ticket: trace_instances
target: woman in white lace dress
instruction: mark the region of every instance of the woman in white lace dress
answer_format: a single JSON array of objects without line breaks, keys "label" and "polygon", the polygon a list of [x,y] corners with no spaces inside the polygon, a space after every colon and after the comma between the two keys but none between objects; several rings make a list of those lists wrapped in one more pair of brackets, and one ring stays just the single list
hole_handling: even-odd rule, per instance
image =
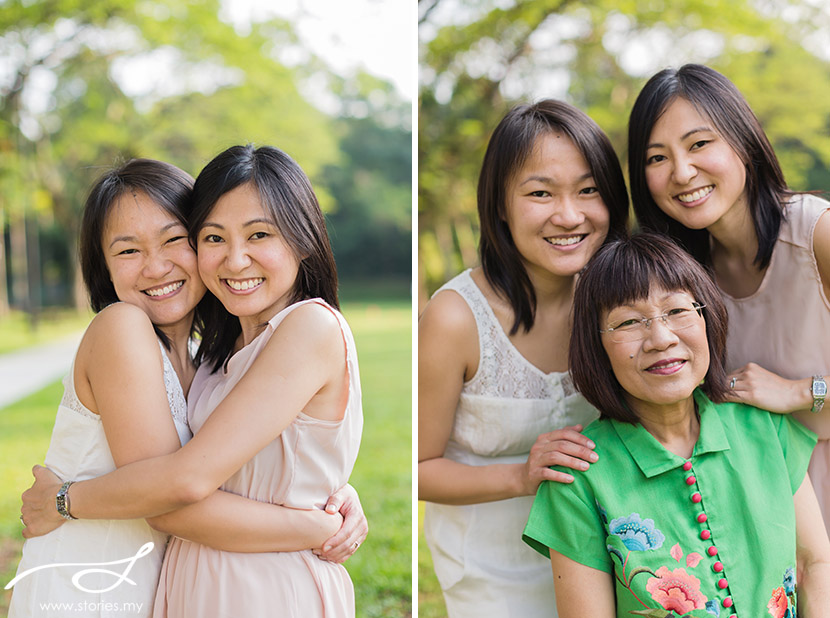
[{"label": "woman in white lace dress", "polygon": [[575,277],[609,235],[625,234],[628,211],[627,194],[619,162],[607,137],[589,117],[569,104],[548,100],[512,109],[497,127],[485,153],[478,189],[478,204],[481,227],[480,267],[466,271],[443,286],[427,305],[419,324],[419,498],[427,501],[424,529],[450,617],[474,616],[535,617],[556,615],[549,562],[522,546],[521,536],[538,484],[546,479],[568,483],[570,476],[547,469],[554,463],[582,471],[594,460],[593,445],[578,432],[598,414],[574,389],[567,374],[570,313]]},{"label": "woman in white lace dress", "polygon": [[[127,463],[175,451],[191,437],[187,424],[185,397],[196,370],[189,348],[197,306],[205,292],[188,238],[184,212],[194,179],[172,165],[152,160],[134,160],[102,176],[91,192],[84,211],[81,240],[82,271],[93,309],[98,312],[85,333],[68,376],[45,465],[62,479],[82,480],[104,474]],[[154,530],[143,520],[86,519],[70,521],[42,537],[34,515],[24,509],[24,549],[12,595],[10,616],[18,618],[33,616],[149,616],[168,535]],[[188,510],[188,522],[174,533],[219,547],[244,551],[266,551],[318,547],[339,528],[339,518],[316,512],[289,510],[219,491]],[[119,582],[115,573],[124,573],[128,565],[101,567],[102,563],[125,559],[138,556],[126,575],[133,582]],[[110,570],[72,577],[91,565]],[[83,563],[87,566],[53,567],[57,563]],[[147,543],[154,544],[149,554],[139,551]],[[71,503],[63,508],[63,517],[70,517]],[[51,511],[55,510],[55,492],[51,491]]]}]

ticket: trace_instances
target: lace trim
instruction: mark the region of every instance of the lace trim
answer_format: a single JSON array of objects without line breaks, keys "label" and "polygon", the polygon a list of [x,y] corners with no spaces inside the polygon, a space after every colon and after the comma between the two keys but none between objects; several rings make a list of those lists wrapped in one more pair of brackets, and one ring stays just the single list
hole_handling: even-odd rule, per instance
[{"label": "lace trim", "polygon": [[75,391],[74,384],[74,359],[68,374],[63,378],[64,391],[60,405],[69,409],[85,417],[95,420],[100,421],[100,416],[86,408],[79,400]]},{"label": "lace trim", "polygon": [[471,270],[467,270],[445,284],[439,291],[449,289],[456,291],[468,304],[474,316],[479,334],[480,361],[476,375],[464,385],[464,392],[469,394],[518,399],[550,399],[557,401],[577,393],[567,372],[544,373],[527,360],[514,346],[496,318],[491,307],[471,276]]},{"label": "lace trim", "polygon": [[[172,417],[187,427],[187,405],[181,384],[163,345],[159,341],[163,362],[163,375],[167,397]],[[80,401],[77,396],[74,385],[74,360],[69,372],[63,379],[64,391],[60,405],[78,413],[88,418],[100,421],[100,416],[86,408]]]},{"label": "lace trim", "polygon": [[162,353],[163,363],[163,374],[167,397],[173,419],[187,426],[187,403],[179,379],[162,343],[159,341],[160,348]]}]

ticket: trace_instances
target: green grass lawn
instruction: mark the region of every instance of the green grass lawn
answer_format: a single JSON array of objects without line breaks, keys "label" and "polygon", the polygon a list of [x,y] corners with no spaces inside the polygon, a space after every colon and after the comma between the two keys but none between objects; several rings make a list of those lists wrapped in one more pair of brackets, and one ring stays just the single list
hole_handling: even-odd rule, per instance
[{"label": "green grass lawn", "polygon": [[60,336],[83,330],[91,319],[92,313],[65,309],[61,310],[53,309],[43,313],[35,327],[24,312],[14,311],[0,319],[0,354],[43,343],[49,342]]},{"label": "green grass lawn", "polygon": [[446,608],[440,586],[434,572],[432,558],[424,538],[423,531],[424,502],[418,502],[418,618],[442,618],[447,615]]},{"label": "green grass lawn", "polygon": [[[409,299],[388,299],[379,294],[372,302],[349,301],[341,307],[354,332],[358,349],[364,405],[364,431],[360,453],[351,481],[358,490],[369,521],[370,533],[360,550],[346,564],[355,586],[357,615],[363,617],[406,617],[412,615],[411,582],[412,559],[411,522],[411,308]],[[36,463],[41,463],[48,445],[56,408],[63,391],[59,381],[37,393],[0,411],[0,581],[4,586],[14,575],[21,545],[19,514],[19,494],[30,485],[30,468]],[[5,615],[10,592],[0,592],[0,615]]]}]

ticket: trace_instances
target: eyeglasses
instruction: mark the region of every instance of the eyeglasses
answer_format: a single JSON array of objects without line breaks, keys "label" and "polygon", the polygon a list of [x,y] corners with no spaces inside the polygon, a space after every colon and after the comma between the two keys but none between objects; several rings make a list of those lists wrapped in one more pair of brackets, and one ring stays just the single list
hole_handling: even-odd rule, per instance
[{"label": "eyeglasses", "polygon": [[646,338],[649,329],[653,320],[661,319],[664,325],[673,332],[679,331],[693,326],[702,315],[703,304],[692,303],[692,307],[679,307],[671,309],[657,316],[627,319],[615,326],[610,326],[604,330],[600,330],[601,333],[608,333],[612,342],[619,343],[625,343],[639,341]]}]

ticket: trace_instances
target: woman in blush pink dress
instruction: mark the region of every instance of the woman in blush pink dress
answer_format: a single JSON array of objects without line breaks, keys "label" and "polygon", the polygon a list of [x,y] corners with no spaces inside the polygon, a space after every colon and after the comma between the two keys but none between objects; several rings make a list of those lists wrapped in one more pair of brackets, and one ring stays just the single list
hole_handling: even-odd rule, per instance
[{"label": "woman in blush pink dress", "polygon": [[697,260],[711,268],[731,318],[726,360],[734,399],[778,413],[794,413],[797,419],[819,435],[808,470],[830,533],[830,405],[822,405],[830,372],[830,216],[826,216],[830,203],[814,195],[789,191],[775,153],[757,118],[737,88],[725,76],[703,65],[690,64],[677,69],[665,69],[647,81],[632,110],[629,125],[629,169],[633,205],[640,227],[665,233],[681,243]]},{"label": "woman in blush pink dress", "polygon": [[[251,430],[261,434],[253,457],[221,485],[223,489],[252,498],[301,509],[323,508],[329,494],[347,482],[358,452],[362,428],[361,393],[354,340],[342,315],[337,311],[336,273],[321,212],[304,172],[286,155],[274,148],[233,147],[217,157],[199,175],[194,190],[194,210],[190,218],[190,230],[197,242],[200,272],[209,289],[222,304],[208,319],[207,330],[219,335],[209,343],[202,371],[195,377],[188,419],[196,436],[225,399],[237,406],[243,401],[283,400],[283,406],[273,406],[269,423]],[[154,616],[260,616],[266,611],[275,616],[354,616],[354,595],[348,574],[343,566],[319,560],[309,551],[268,554],[238,554],[175,538],[165,558]],[[215,421],[236,422],[226,416]]]}]

